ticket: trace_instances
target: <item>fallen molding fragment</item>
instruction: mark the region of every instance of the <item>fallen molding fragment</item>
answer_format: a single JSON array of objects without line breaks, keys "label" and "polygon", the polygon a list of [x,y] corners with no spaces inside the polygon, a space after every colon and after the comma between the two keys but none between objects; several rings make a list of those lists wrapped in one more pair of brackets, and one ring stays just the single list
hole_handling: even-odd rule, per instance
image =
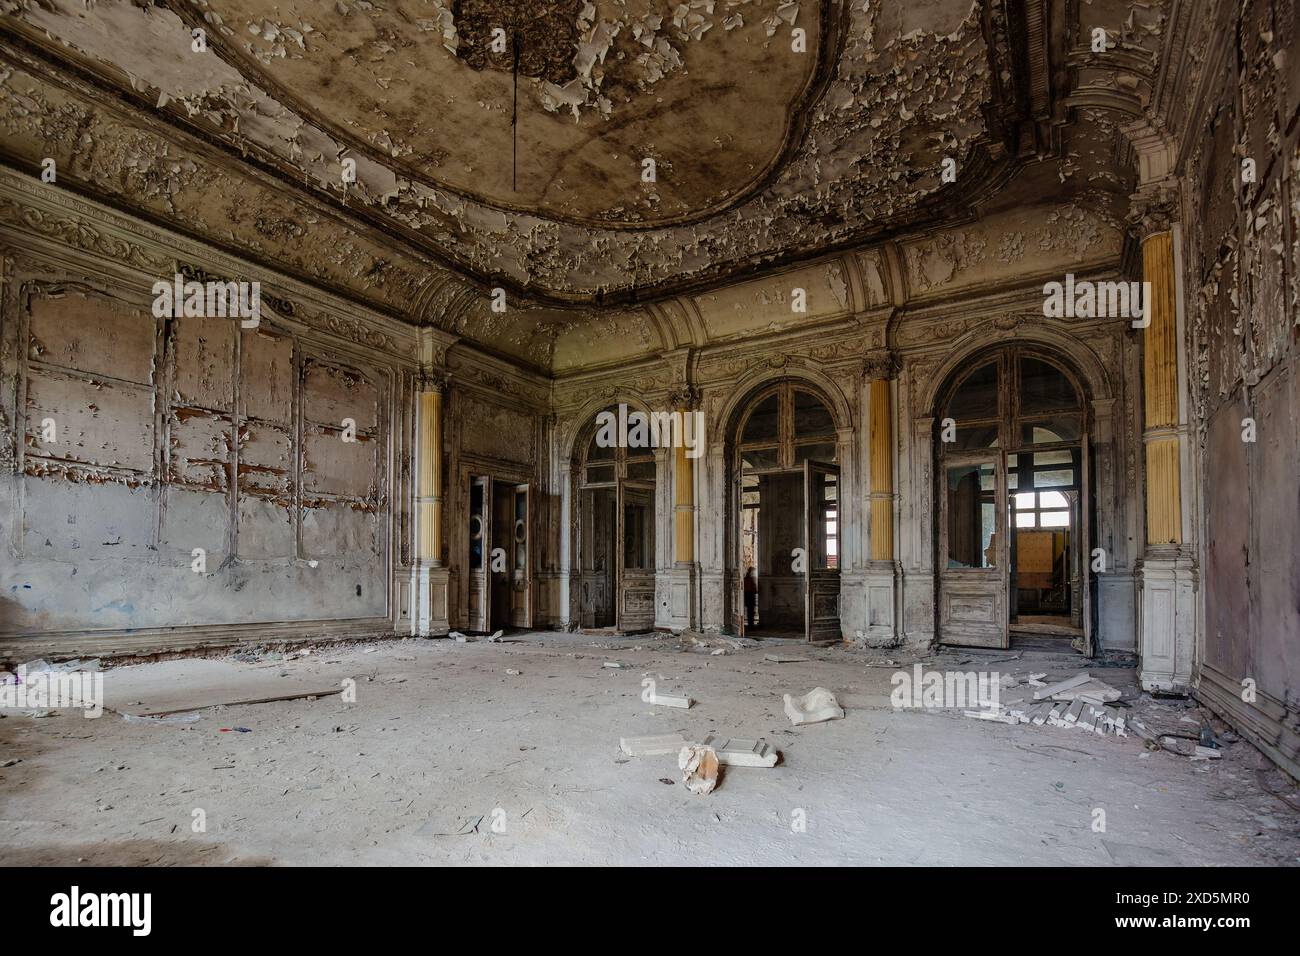
[{"label": "fallen molding fragment", "polygon": [[629,756],[658,756],[679,753],[683,747],[687,746],[687,741],[679,734],[666,734],[635,737],[624,737],[620,739],[620,749]]},{"label": "fallen molding fragment", "polygon": [[774,663],[784,663],[809,662],[808,658],[802,656],[773,653],[765,655],[765,660]]},{"label": "fallen molding fragment", "polygon": [[686,696],[662,694],[656,693],[652,695],[650,703],[657,706],[685,709],[689,709],[695,701],[691,698]]},{"label": "fallen molding fragment", "polygon": [[789,694],[783,695],[784,710],[794,726],[844,718],[844,712],[831,691],[818,686],[805,695],[796,698]]},{"label": "fallen molding fragment", "polygon": [[1088,682],[1092,679],[1086,672],[1082,672],[1064,681],[1043,687],[1035,690],[1033,696],[1035,700],[1041,700],[1052,697],[1061,692]]},{"label": "fallen molding fragment", "polygon": [[[228,707],[297,700],[306,698],[313,700],[342,693],[342,687],[334,687],[321,690],[306,691],[289,694],[249,699],[242,699],[205,705],[202,709],[219,706]],[[153,712],[132,716],[156,718],[185,713],[196,710],[192,707],[185,707]]]},{"label": "fallen molding fragment", "polygon": [[984,720],[990,720],[1010,724],[1018,724],[1021,720],[1012,714],[989,710],[983,711],[970,711],[968,710],[963,712],[965,716]]},{"label": "fallen molding fragment", "polygon": [[780,756],[779,752],[764,739],[725,738],[710,734],[702,743],[713,748],[721,765],[730,766],[771,768],[775,766]]}]

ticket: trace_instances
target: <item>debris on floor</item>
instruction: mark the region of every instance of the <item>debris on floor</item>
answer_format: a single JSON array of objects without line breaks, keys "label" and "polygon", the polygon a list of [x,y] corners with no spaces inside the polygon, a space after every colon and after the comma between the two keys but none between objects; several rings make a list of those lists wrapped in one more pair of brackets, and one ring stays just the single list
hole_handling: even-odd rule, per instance
[{"label": "debris on floor", "polygon": [[777,654],[769,654],[765,655],[765,660],[774,663],[786,663],[809,662],[809,658],[801,656],[775,653]]},{"label": "debris on floor", "polygon": [[655,692],[651,697],[650,703],[654,705],[673,708],[688,709],[693,705],[694,700],[688,696],[680,695],[663,694]]},{"label": "debris on floor", "polygon": [[783,695],[785,712],[794,726],[844,718],[844,713],[833,693],[825,688],[818,687],[801,697],[795,697],[789,694]]},{"label": "debris on floor", "polygon": [[717,787],[719,772],[719,758],[713,747],[703,744],[691,744],[683,747],[678,756],[679,767],[683,772],[682,782],[690,792],[700,795],[707,795]]},{"label": "debris on floor", "polygon": [[780,753],[763,739],[726,738],[710,734],[704,740],[704,745],[712,747],[716,753],[720,764],[727,766],[773,768],[779,760]]},{"label": "debris on floor", "polygon": [[679,753],[688,743],[681,734],[666,734],[636,737],[625,737],[620,739],[620,750],[629,756],[657,756]]}]

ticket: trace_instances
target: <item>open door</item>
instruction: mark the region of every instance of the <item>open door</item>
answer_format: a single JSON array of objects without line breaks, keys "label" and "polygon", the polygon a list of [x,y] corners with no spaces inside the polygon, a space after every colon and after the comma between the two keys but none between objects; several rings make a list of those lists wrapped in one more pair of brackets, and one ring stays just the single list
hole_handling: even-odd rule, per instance
[{"label": "open door", "polygon": [[612,628],[616,623],[616,611],[615,607],[618,521],[617,493],[614,487],[582,488],[580,558],[580,627],[593,629]]},{"label": "open door", "polygon": [[1093,611],[1095,604],[1093,599],[1091,570],[1092,558],[1090,471],[1090,451],[1088,437],[1086,433],[1081,438],[1080,463],[1080,491],[1077,507],[1078,544],[1076,551],[1079,567],[1081,619],[1080,623],[1083,631],[1081,652],[1088,657],[1093,657],[1095,653],[1093,622]]},{"label": "open door", "polygon": [[1010,646],[1007,615],[1009,589],[1007,515],[1013,503],[1008,499],[1003,455],[944,462],[940,477],[939,596],[938,617],[941,641],[951,644],[999,648]]},{"label": "open door", "polygon": [[[508,598],[502,603],[507,607],[509,625],[518,628],[532,627],[532,580],[530,554],[530,490],[528,484],[515,484],[506,489],[511,503],[512,511],[510,528],[508,556],[508,569],[504,585]],[[499,627],[505,622],[498,622]]]},{"label": "open door", "polygon": [[839,516],[839,467],[833,464],[805,461],[803,469],[805,515],[804,528],[806,564],[805,605],[805,638],[809,641],[842,641],[840,617]]},{"label": "open door", "polygon": [[470,490],[469,527],[468,531],[469,551],[467,562],[469,581],[467,629],[471,631],[484,632],[488,630],[491,594],[489,565],[492,536],[491,530],[490,481],[487,477],[471,477]]},{"label": "open door", "polygon": [[619,602],[618,630],[629,633],[653,630],[654,624],[655,598],[655,505],[653,484],[641,484],[620,480],[618,486],[618,534],[620,561],[617,593]]}]

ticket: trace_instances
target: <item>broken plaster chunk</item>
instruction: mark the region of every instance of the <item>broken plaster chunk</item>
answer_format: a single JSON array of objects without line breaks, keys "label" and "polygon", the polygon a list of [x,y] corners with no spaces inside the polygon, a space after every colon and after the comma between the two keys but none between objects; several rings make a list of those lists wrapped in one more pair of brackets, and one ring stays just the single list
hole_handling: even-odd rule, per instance
[{"label": "broken plaster chunk", "polygon": [[682,747],[678,757],[679,767],[683,772],[683,783],[693,794],[706,795],[714,790],[718,782],[719,768],[718,756],[713,747],[702,744],[689,744]]},{"label": "broken plaster chunk", "polygon": [[844,718],[844,713],[832,692],[822,687],[818,687],[803,696],[797,698],[787,694],[783,696],[785,712],[794,726]]}]

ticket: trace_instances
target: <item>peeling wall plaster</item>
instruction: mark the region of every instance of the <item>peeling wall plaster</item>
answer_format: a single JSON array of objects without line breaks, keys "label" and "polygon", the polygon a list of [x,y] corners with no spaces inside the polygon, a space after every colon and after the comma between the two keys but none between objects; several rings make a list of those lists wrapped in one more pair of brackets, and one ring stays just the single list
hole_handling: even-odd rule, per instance
[{"label": "peeling wall plaster", "polygon": [[[313,344],[266,322],[254,332],[225,319],[156,319],[141,305],[94,290],[73,291],[47,278],[27,279],[16,275],[24,295],[7,294],[1,327],[6,344],[22,338],[22,351],[5,350],[6,409],[14,397],[23,418],[22,461],[0,479],[0,533],[9,552],[0,571],[0,632],[46,632],[388,617],[390,582],[389,404],[394,390],[393,371],[324,357]],[[356,419],[358,442],[340,440],[344,417]],[[194,548],[206,549],[206,571],[192,571]],[[47,418],[56,426],[52,441],[44,429]]]}]

